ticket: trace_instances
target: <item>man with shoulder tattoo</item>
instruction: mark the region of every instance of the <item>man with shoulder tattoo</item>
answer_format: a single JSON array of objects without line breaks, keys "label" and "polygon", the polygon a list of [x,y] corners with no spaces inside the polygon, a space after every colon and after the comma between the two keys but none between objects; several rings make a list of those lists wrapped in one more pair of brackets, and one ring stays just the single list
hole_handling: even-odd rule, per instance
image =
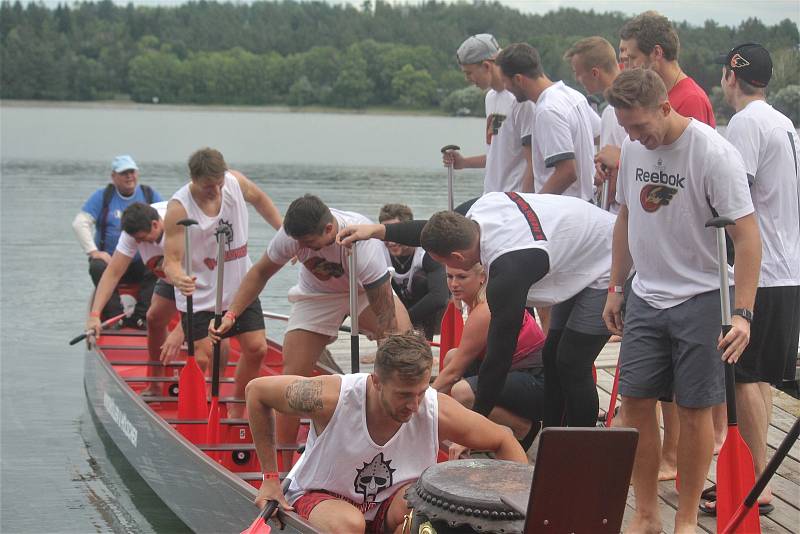
[{"label": "man with shoulder tattoo", "polygon": [[[349,275],[344,249],[334,241],[337,233],[347,225],[369,223],[369,219],[360,214],[331,209],[318,197],[308,194],[293,201],[287,210],[282,226],[270,243],[264,255],[246,274],[218,330],[209,326],[210,337],[216,340],[234,326],[237,316],[262,291],[269,279],[294,257],[301,264],[296,285],[289,290],[288,299],[292,305],[283,347],[284,373],[290,375],[311,376],[315,365],[326,345],[337,339],[338,330],[349,311]],[[359,285],[359,328],[373,339],[381,340],[390,333],[406,331],[412,328],[405,307],[393,293],[385,246],[375,239],[359,249],[356,277]],[[295,417],[281,417],[278,428],[278,439],[282,444],[296,441],[299,419]]]},{"label": "man with shoulder tattoo", "polygon": [[[440,440],[450,440],[472,448],[492,451],[498,459],[527,463],[527,457],[511,433],[430,387],[432,353],[424,337],[415,331],[388,337],[377,351],[374,373],[368,374],[332,375],[309,378],[288,375],[258,378],[248,385],[246,395],[251,430],[265,479],[254,502],[260,507],[269,499],[276,499],[284,510],[293,510],[320,530],[333,533],[400,532],[409,509],[404,497],[405,490],[430,466],[436,463]],[[287,415],[310,418],[312,422],[304,454],[288,475],[291,481],[285,496],[278,481],[274,411]]]}]

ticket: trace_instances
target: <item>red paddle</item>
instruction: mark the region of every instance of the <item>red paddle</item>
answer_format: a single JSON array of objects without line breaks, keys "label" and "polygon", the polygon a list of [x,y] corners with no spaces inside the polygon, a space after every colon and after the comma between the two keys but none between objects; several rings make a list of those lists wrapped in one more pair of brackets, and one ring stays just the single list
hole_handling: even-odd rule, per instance
[{"label": "red paddle", "polygon": [[[205,377],[195,358],[193,334],[193,298],[190,294],[186,299],[186,319],[187,327],[185,335],[187,344],[187,358],[186,363],[180,373],[178,387],[178,420],[206,419],[208,415],[208,407],[206,397]],[[202,425],[190,424],[179,424],[175,427],[185,437],[193,443],[200,443],[204,437]],[[199,223],[191,219],[183,219],[176,224],[184,226],[185,240],[185,270],[187,275],[191,277],[191,257],[189,233],[189,228]]]},{"label": "red paddle", "polygon": [[[720,532],[730,522],[739,506],[755,483],[755,472],[751,452],[739,433],[736,415],[734,364],[725,364],[725,377],[728,423],[727,437],[720,451],[717,462],[717,498],[716,502],[717,528]],[[730,295],[728,280],[728,268],[724,226],[735,224],[730,218],[716,217],[707,222],[705,226],[716,228],[718,249],[722,327],[723,337],[731,330]],[[739,532],[751,534],[761,532],[758,512],[757,508],[751,508],[745,515],[739,527]]]},{"label": "red paddle", "polygon": [[[208,445],[215,445],[219,443],[220,426],[219,381],[221,341],[213,344],[212,382],[211,391],[211,407],[208,415],[207,440]],[[220,220],[215,235],[218,243],[216,296],[214,326],[218,329],[222,319],[222,306],[225,256],[224,252],[225,246],[233,234],[230,225]],[[211,456],[218,461],[220,461],[219,455],[215,453]]]},{"label": "red paddle", "polygon": [[608,411],[606,415],[606,419],[605,426],[609,429],[612,425],[613,419],[617,401],[619,380],[619,361],[615,370],[615,374],[612,388],[611,397]]},{"label": "red paddle", "polygon": [[275,511],[278,505],[278,500],[269,500],[257,517],[250,526],[240,534],[269,534],[271,531],[271,527],[266,523]]}]

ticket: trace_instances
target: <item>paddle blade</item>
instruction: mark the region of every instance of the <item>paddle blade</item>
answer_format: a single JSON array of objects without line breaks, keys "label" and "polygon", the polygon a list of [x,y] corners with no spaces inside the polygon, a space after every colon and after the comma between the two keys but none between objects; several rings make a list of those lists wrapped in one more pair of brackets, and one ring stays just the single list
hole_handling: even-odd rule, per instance
[{"label": "paddle blade", "polygon": [[[178,410],[178,419],[185,419],[204,420],[208,418],[208,407],[206,393],[206,387],[204,374],[193,356],[188,357],[179,377]],[[205,437],[205,430],[202,425],[194,424],[179,424],[176,429],[185,437],[193,443],[201,443]]]},{"label": "paddle blade", "polygon": [[443,363],[446,355],[449,350],[458,346],[460,341],[463,330],[463,319],[460,311],[456,306],[453,300],[451,300],[443,316],[441,326],[440,347],[439,352],[440,356],[439,371],[444,367]]},{"label": "paddle blade", "polygon": [[248,529],[244,530],[241,534],[268,534],[271,532],[271,528],[267,523],[268,518],[274,513],[278,505],[278,500],[269,500],[264,508],[253,522]]},{"label": "paddle blade", "polygon": [[[209,445],[217,445],[220,441],[220,408],[217,397],[212,397],[208,418],[206,441]],[[221,463],[220,455],[216,452],[209,454],[213,459]]]},{"label": "paddle blade", "polygon": [[[755,484],[755,478],[753,462],[751,452],[741,436],[736,425],[729,425],[727,436],[717,460],[717,499],[716,503],[717,519],[717,527],[720,532],[731,520],[738,508]],[[761,532],[760,527],[758,508],[754,506],[748,510],[736,532],[751,534]]]}]

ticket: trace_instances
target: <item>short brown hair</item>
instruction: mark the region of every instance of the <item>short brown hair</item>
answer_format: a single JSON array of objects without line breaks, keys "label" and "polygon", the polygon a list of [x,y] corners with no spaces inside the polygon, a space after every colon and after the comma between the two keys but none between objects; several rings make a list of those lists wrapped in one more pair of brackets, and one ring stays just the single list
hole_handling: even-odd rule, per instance
[{"label": "short brown hair", "polygon": [[413,220],[413,214],[411,208],[405,204],[393,203],[385,204],[381,209],[377,220],[382,223],[387,220],[396,219],[402,222]]},{"label": "short brown hair", "polygon": [[[742,93],[747,96],[760,95],[766,95],[766,87],[758,87],[736,76],[736,82],[739,89]],[[733,71],[728,65],[724,65],[725,79],[727,80]]]},{"label": "short brown hair", "polygon": [[659,75],[650,69],[629,69],[623,71],[614,81],[612,85],[605,91],[604,96],[607,102],[616,109],[630,109],[635,107],[648,108],[655,108],[667,100],[667,92],[663,81]]},{"label": "short brown hair", "polygon": [[499,66],[503,74],[508,77],[520,74],[532,79],[540,78],[544,75],[540,56],[537,50],[527,43],[515,43],[505,48],[499,53],[495,59],[495,64]]},{"label": "short brown hair", "polygon": [[613,46],[604,38],[597,36],[592,36],[580,40],[573,44],[564,54],[563,59],[569,63],[574,56],[579,56],[579,61],[585,69],[590,69],[596,67],[608,73],[612,73],[617,66],[617,61],[616,52]]},{"label": "short brown hair", "polygon": [[680,44],[678,35],[669,19],[655,11],[646,11],[626,22],[620,30],[620,38],[624,40],[635,39],[639,50],[648,56],[657,44],[662,48],[665,60],[673,61],[678,59]]},{"label": "short brown hair", "polygon": [[152,221],[161,220],[157,210],[150,205],[139,202],[134,202],[123,211],[121,218],[121,227],[123,231],[132,236],[137,233],[142,232],[150,232],[152,225]]},{"label": "short brown hair", "polygon": [[413,381],[422,378],[432,367],[433,358],[431,348],[424,335],[416,331],[409,332],[390,336],[378,347],[374,367],[375,372],[381,380],[389,380],[396,376],[404,381]]},{"label": "short brown hair", "polygon": [[193,181],[203,178],[218,178],[224,175],[228,168],[223,156],[220,151],[215,149],[206,147],[198,150],[191,155],[188,162],[188,166],[190,171],[190,176]]},{"label": "short brown hair", "polygon": [[320,235],[324,233],[326,225],[334,220],[333,216],[328,207],[321,199],[314,195],[310,194],[305,194],[304,196],[294,200],[288,207],[283,220],[283,227],[286,234],[291,237],[296,239],[312,235]]},{"label": "short brown hair", "polygon": [[446,256],[455,251],[466,250],[474,243],[478,236],[474,226],[474,222],[459,213],[451,211],[440,211],[432,216],[423,228],[420,237],[420,243],[425,250],[441,256]]}]

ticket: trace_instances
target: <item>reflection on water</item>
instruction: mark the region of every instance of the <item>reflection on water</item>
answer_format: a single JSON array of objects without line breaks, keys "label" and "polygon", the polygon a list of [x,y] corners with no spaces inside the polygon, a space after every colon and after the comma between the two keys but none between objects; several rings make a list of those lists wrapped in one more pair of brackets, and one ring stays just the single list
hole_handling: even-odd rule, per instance
[{"label": "reflection on water", "polygon": [[[311,191],[335,208],[358,211],[374,219],[384,202],[407,202],[420,218],[447,207],[446,174],[440,163],[439,146],[451,142],[463,145],[467,154],[480,153],[483,121],[443,118],[172,111],[160,112],[98,108],[34,108],[0,107],[2,164],[0,168],[0,271],[2,338],[0,342],[0,434],[2,482],[0,532],[180,532],[185,528],[120,457],[114,446],[99,436],[83,399],[83,349],[65,342],[81,331],[91,285],[85,261],[69,225],[88,195],[106,182],[113,154],[131,152],[141,168],[141,179],[167,197],[186,181],[185,161],[192,150],[207,145],[220,147],[231,165],[250,177],[273,198],[282,213],[294,198]],[[297,266],[288,266],[269,283],[262,294],[263,308],[287,314],[286,292],[295,280]],[[250,250],[254,261],[261,254],[275,231],[251,211]],[[457,172],[456,199],[464,200],[481,193],[481,172]],[[280,339],[282,324],[269,323],[267,333]]]}]

